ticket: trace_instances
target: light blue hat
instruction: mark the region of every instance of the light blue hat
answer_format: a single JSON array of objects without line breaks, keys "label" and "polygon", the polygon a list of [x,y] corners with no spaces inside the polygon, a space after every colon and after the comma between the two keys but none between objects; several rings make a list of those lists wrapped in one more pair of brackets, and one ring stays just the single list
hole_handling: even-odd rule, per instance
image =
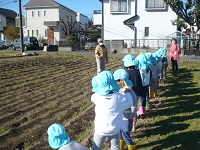
[{"label": "light blue hat", "polygon": [[96,93],[100,95],[105,95],[112,91],[119,91],[120,87],[116,81],[114,79],[113,73],[110,71],[104,71],[100,72],[97,76],[97,82],[98,84],[96,89]]},{"label": "light blue hat", "polygon": [[139,69],[147,69],[148,68],[147,63],[147,57],[146,59],[145,54],[142,53],[140,54],[135,58],[139,61],[139,66],[138,64]]},{"label": "light blue hat", "polygon": [[159,57],[160,55],[160,57],[164,55],[165,57],[167,52],[166,48],[160,48],[156,53]]},{"label": "light blue hat", "polygon": [[152,54],[151,63],[153,64],[157,64],[159,60],[159,58],[156,53],[154,53]]},{"label": "light blue hat", "polygon": [[93,77],[92,80],[92,87],[93,87],[92,91],[95,92],[96,92],[98,84],[98,80],[97,75]]},{"label": "light blue hat", "polygon": [[147,61],[147,68],[153,65],[152,62],[152,57],[153,59],[152,53],[148,52],[144,54],[146,55],[145,56]]},{"label": "light blue hat", "polygon": [[135,59],[135,57],[133,55],[129,54],[127,54],[127,56],[126,54],[122,60],[123,61],[125,61]]},{"label": "light blue hat", "polygon": [[54,123],[56,124],[53,124],[49,127],[47,132],[48,134],[48,140],[49,144],[52,148],[57,149],[64,145],[65,145],[69,143],[70,143],[70,138],[67,134],[64,127],[62,125],[58,124]]},{"label": "light blue hat", "polygon": [[120,79],[125,81],[127,85],[127,86],[132,87],[133,87],[133,85],[132,81],[129,80],[129,76],[128,72],[124,69],[119,69],[115,71],[113,75],[114,75],[114,79],[116,80]]},{"label": "light blue hat", "polygon": [[138,66],[138,61],[134,59],[136,58],[132,55],[130,54],[128,54],[126,55],[125,56],[122,60],[124,61],[124,66],[127,67],[134,66]]}]

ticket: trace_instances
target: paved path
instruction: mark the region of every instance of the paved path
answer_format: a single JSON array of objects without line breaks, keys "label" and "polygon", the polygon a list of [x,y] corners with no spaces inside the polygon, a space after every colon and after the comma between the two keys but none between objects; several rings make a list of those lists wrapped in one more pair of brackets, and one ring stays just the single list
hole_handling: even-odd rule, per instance
[{"label": "paved path", "polygon": [[[84,51],[86,50],[80,51],[64,51],[48,52],[44,52],[43,50],[39,50],[31,51],[33,50],[29,50],[25,52],[29,53],[36,52],[36,53],[41,54],[48,54],[46,53],[51,54],[55,53],[64,54],[76,54],[85,55],[94,56],[94,51]],[[190,56],[181,56],[181,59],[179,60],[185,61],[200,62],[200,56],[196,56],[196,57],[192,55]],[[118,53],[116,54],[109,54],[109,56],[122,58],[128,53]],[[7,50],[0,50],[0,52],[10,52],[13,50],[9,49],[5,49]],[[135,57],[139,54],[137,53],[130,53],[133,54]],[[16,50],[18,51],[14,51],[16,52],[20,52],[20,50]]]}]

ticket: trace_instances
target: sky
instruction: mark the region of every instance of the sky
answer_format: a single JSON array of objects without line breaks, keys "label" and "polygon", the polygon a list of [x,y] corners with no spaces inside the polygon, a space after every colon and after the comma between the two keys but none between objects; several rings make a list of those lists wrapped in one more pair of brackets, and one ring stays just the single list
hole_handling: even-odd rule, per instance
[{"label": "sky", "polygon": [[[89,17],[90,18],[92,18],[93,14],[93,10],[101,10],[101,2],[98,0],[55,0],[55,1],[76,12],[78,12]],[[4,8],[12,10],[18,13],[19,11],[18,0],[0,0],[0,8]],[[22,4],[22,12],[24,16],[25,14],[25,9],[23,7],[24,5],[30,1],[31,0],[21,0]]]}]

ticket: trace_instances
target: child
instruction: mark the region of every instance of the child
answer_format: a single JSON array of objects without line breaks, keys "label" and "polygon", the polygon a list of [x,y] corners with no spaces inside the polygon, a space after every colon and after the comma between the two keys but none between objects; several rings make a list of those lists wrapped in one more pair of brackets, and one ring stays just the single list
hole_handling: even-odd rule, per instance
[{"label": "child", "polygon": [[116,81],[114,79],[112,72],[108,71],[103,71],[98,74],[96,79],[94,79],[94,81],[96,80],[97,86],[93,87],[93,91],[95,91],[96,92],[92,95],[91,100],[95,105],[95,121],[94,123],[95,127],[95,131],[93,141],[92,150],[101,150],[106,138],[108,138],[111,143],[111,150],[118,150],[120,149],[119,145],[120,139],[120,130],[122,125],[123,119],[123,111],[130,107],[131,107],[133,99],[130,93],[122,94],[118,92],[117,92],[120,88]]},{"label": "child", "polygon": [[161,69],[161,79],[160,77],[161,82],[163,82],[167,75],[168,62],[168,58],[164,55],[162,57],[161,64],[162,62]]},{"label": "child", "polygon": [[66,150],[90,150],[86,147],[82,146],[78,143],[75,141],[71,141],[70,138],[66,132],[64,127],[62,125],[54,123],[55,124],[53,124],[49,127],[47,132],[48,134],[48,140],[49,144],[53,149]]},{"label": "child", "polygon": [[162,81],[166,78],[167,72],[168,63],[167,52],[166,48],[160,48],[157,52],[153,53],[156,55],[158,61],[161,62],[161,74],[160,81]]},{"label": "child", "polygon": [[141,104],[140,102],[139,111],[137,113],[138,116],[142,115],[146,113],[146,102],[150,101],[149,100],[149,85],[151,77],[151,72],[149,68],[151,65],[151,64],[147,59],[145,55],[146,54],[139,54],[136,58],[139,62],[139,66],[138,64],[139,69],[142,82],[142,86],[141,95],[140,95],[142,100]]},{"label": "child", "polygon": [[114,78],[120,86],[121,89],[119,91],[120,93],[125,94],[126,92],[130,92],[133,98],[133,100],[132,107],[131,107],[127,109],[123,112],[123,122],[122,127],[120,131],[120,150],[124,150],[124,147],[125,141],[128,146],[128,150],[135,150],[137,146],[130,136],[130,134],[133,124],[133,118],[137,116],[137,105],[138,105],[137,101],[137,97],[135,93],[131,88],[132,86],[133,88],[133,83],[129,80],[129,76],[126,70],[122,69],[119,69],[114,72]]},{"label": "child", "polygon": [[[142,86],[142,82],[139,70],[137,69],[138,65],[139,62],[130,54],[126,55],[123,59],[124,63],[124,66],[129,75],[129,80],[131,80],[134,86],[133,85],[132,89],[135,93],[137,97],[137,102],[138,100],[138,99],[141,94]],[[138,116],[134,117],[133,122],[132,132],[134,132],[136,127],[137,117]]]},{"label": "child", "polygon": [[[158,79],[161,77],[159,77],[160,73],[160,69],[158,65],[158,60],[156,54],[152,54],[153,57],[152,57],[151,61],[153,65],[150,67],[150,69],[152,73],[152,75],[150,83],[150,98],[154,98],[158,95],[157,94],[158,89],[159,81]],[[147,110],[149,106],[149,105],[150,104],[145,105],[147,106]]]}]

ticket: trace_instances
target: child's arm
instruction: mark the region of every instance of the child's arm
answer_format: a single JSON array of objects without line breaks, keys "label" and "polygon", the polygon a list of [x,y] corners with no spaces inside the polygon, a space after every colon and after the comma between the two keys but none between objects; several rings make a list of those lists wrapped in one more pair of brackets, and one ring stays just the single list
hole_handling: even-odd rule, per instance
[{"label": "child's arm", "polygon": [[91,97],[91,102],[95,104],[95,97],[96,93],[94,93]]}]

